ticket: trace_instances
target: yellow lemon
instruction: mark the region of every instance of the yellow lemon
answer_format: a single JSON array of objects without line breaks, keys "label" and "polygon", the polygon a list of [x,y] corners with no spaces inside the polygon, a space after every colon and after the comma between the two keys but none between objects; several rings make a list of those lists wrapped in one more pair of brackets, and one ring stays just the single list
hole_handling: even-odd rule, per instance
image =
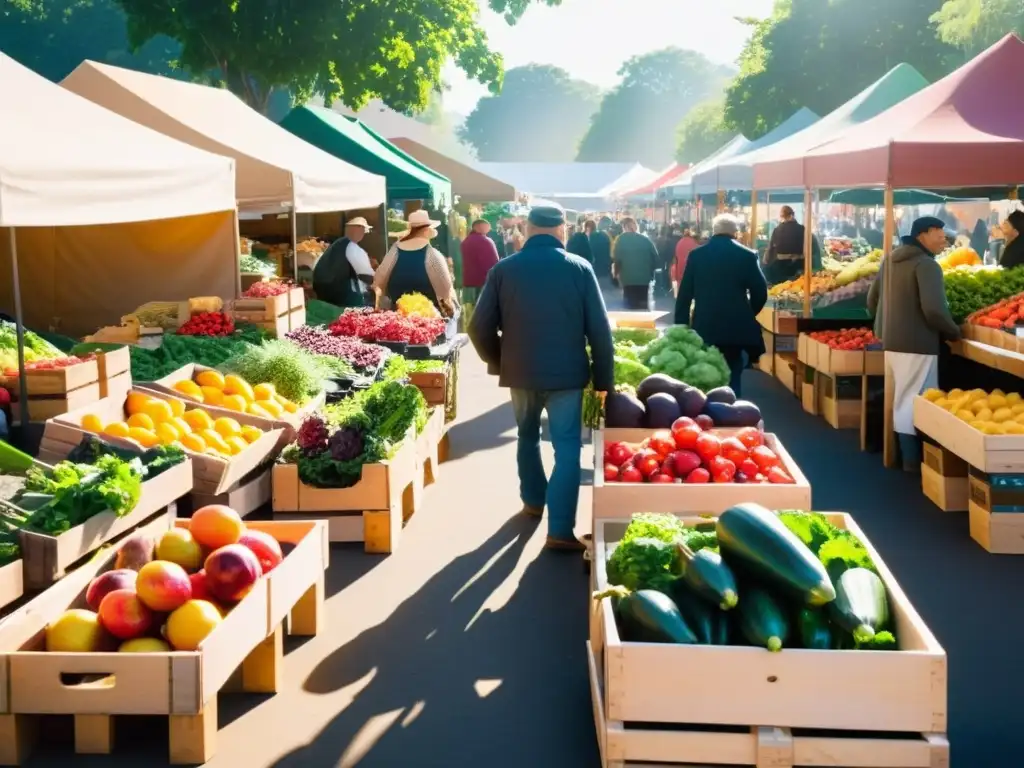
[{"label": "yellow lemon", "polygon": [[943,397],[944,397],[945,393],[941,390],[932,388],[933,389],[928,389],[921,395],[927,400],[933,402]]},{"label": "yellow lemon", "polygon": [[940,398],[931,402],[936,406],[942,408],[947,408],[949,404],[948,400],[944,398]]},{"label": "yellow lemon", "polygon": [[243,413],[246,411],[247,401],[241,395],[233,394],[225,396],[222,405],[226,409]]},{"label": "yellow lemon", "polygon": [[249,384],[240,377],[235,375],[229,375],[224,378],[225,384],[224,388],[225,394],[242,396],[248,402],[252,402],[255,398],[253,389]]},{"label": "yellow lemon", "polygon": [[201,393],[204,403],[215,406],[219,406],[223,404],[224,396],[222,390],[209,386],[203,386],[201,389]]},{"label": "yellow lemon", "polygon": [[189,379],[185,379],[175,383],[172,388],[180,394],[187,397],[195,399],[202,399],[202,392],[199,385]]},{"label": "yellow lemon", "polygon": [[225,378],[220,372],[213,370],[206,370],[199,373],[194,377],[196,382],[202,387],[208,387],[223,391],[225,387]]},{"label": "yellow lemon", "polygon": [[981,421],[978,417],[970,411],[965,409],[962,409],[955,414],[957,417],[965,422],[970,423],[974,421]]},{"label": "yellow lemon", "polygon": [[280,404],[271,400],[257,400],[254,404],[273,415],[275,417],[280,417],[284,412],[284,407]]},{"label": "yellow lemon", "polygon": [[206,429],[200,432],[200,436],[204,439],[208,447],[225,454],[229,453],[229,448],[223,437],[213,429]]},{"label": "yellow lemon", "polygon": [[240,436],[232,436],[225,439],[225,441],[232,455],[236,455],[248,447],[248,443]]},{"label": "yellow lemon", "polygon": [[989,403],[987,398],[983,398],[981,399],[975,400],[970,403],[970,409],[975,413],[980,413],[981,411],[989,409]]},{"label": "yellow lemon", "polygon": [[168,401],[173,417],[181,417],[185,411],[185,403],[178,399],[173,399]]},{"label": "yellow lemon", "polygon": [[182,437],[173,421],[160,424],[156,430],[156,435],[160,443],[164,445],[169,445],[178,441]]},{"label": "yellow lemon", "polygon": [[997,423],[1002,423],[1012,419],[1013,415],[1011,409],[1006,407],[1002,407],[995,410],[992,416],[992,420]]},{"label": "yellow lemon", "polygon": [[158,444],[158,436],[151,430],[138,427],[131,427],[129,431],[129,437],[137,442],[141,445],[146,448],[152,447]]},{"label": "yellow lemon", "polygon": [[273,419],[274,415],[269,412],[256,403],[249,403],[245,411],[250,415],[268,419]]},{"label": "yellow lemon", "polygon": [[103,430],[103,434],[111,437],[124,438],[130,437],[129,436],[130,427],[124,422],[114,422],[107,425]]},{"label": "yellow lemon", "polygon": [[159,424],[174,418],[174,414],[169,403],[166,401],[153,398],[144,407],[142,412],[150,417],[155,424]]},{"label": "yellow lemon", "polygon": [[268,400],[274,398],[276,394],[276,391],[274,385],[270,383],[262,383],[253,387],[254,399],[257,400]]},{"label": "yellow lemon", "polygon": [[1007,405],[1007,400],[1005,396],[996,394],[991,394],[988,399],[989,407],[994,411],[1004,407]]},{"label": "yellow lemon", "polygon": [[247,441],[248,444],[256,441],[262,437],[263,433],[259,428],[247,425],[242,427],[241,432],[241,437]]},{"label": "yellow lemon", "polygon": [[1005,393],[1000,389],[999,390],[998,388],[991,391],[990,395],[1002,396],[1005,397]]},{"label": "yellow lemon", "polygon": [[151,431],[154,430],[155,426],[153,419],[145,413],[133,413],[127,420],[128,427],[136,427]]},{"label": "yellow lemon", "polygon": [[955,400],[960,398],[964,396],[964,390],[957,388],[952,389],[954,390],[950,390],[947,396],[949,400]]},{"label": "yellow lemon", "polygon": [[1013,392],[1006,395],[1007,406],[1008,405],[1012,407],[1016,405],[1021,404],[1022,400],[1020,393]]},{"label": "yellow lemon", "polygon": [[240,424],[235,419],[228,417],[222,417],[215,420],[212,429],[225,438],[240,435],[242,428]]},{"label": "yellow lemon", "polygon": [[293,402],[288,402],[282,405],[286,412],[293,414],[297,412],[298,408],[297,404]]},{"label": "yellow lemon", "polygon": [[193,431],[200,431],[211,427],[213,421],[208,413],[200,409],[194,409],[185,412],[182,418],[186,421]]},{"label": "yellow lemon", "polygon": [[136,413],[142,412],[146,404],[154,398],[146,394],[134,391],[129,391],[125,404],[125,410],[130,415]]},{"label": "yellow lemon", "polygon": [[1015,435],[1024,434],[1024,425],[1019,424],[1014,421],[1009,421],[1002,425],[1006,434],[1013,434]]},{"label": "yellow lemon", "polygon": [[192,429],[188,422],[182,416],[176,416],[170,423],[175,426],[179,434],[180,435],[191,434]]},{"label": "yellow lemon", "polygon": [[993,415],[991,410],[987,408],[983,409],[983,410],[976,412],[976,418],[981,421],[992,422],[992,417]]},{"label": "yellow lemon", "polygon": [[87,414],[82,417],[81,424],[82,429],[86,431],[98,433],[103,431],[103,423],[99,416],[92,414]]},{"label": "yellow lemon", "polygon": [[204,439],[199,434],[185,434],[179,440],[185,449],[198,453],[202,453],[206,451],[207,447]]}]

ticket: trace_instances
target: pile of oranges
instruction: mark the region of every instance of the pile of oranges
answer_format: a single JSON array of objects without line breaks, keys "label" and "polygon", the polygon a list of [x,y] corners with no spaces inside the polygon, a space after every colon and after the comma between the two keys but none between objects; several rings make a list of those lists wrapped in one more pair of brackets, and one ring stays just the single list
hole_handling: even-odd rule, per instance
[{"label": "pile of oranges", "polygon": [[172,386],[176,392],[187,399],[201,403],[264,418],[279,419],[285,414],[295,413],[298,409],[297,405],[277,393],[273,384],[263,383],[252,385],[236,375],[224,375],[214,370],[205,370],[197,373],[193,379],[185,379],[177,382]]},{"label": "pile of oranges", "polygon": [[263,431],[254,426],[242,425],[234,418],[226,417],[214,418],[206,411],[198,408],[187,410],[181,400],[165,400],[137,391],[130,391],[125,402],[126,420],[106,423],[96,414],[86,414],[81,421],[81,429],[103,435],[132,440],[144,449],[159,445],[176,445],[192,452],[227,458],[239,454],[263,435]]}]

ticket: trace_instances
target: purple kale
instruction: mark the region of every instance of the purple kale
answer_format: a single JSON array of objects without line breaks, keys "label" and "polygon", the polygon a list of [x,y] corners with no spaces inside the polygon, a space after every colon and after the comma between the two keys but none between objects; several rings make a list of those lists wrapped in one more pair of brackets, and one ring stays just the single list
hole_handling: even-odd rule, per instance
[{"label": "purple kale", "polygon": [[319,416],[310,416],[305,419],[298,430],[297,439],[298,446],[306,456],[313,456],[328,450],[328,429],[324,421]]},{"label": "purple kale", "polygon": [[353,427],[345,427],[335,432],[329,439],[329,447],[332,459],[339,462],[351,461],[363,454],[364,446],[363,431]]}]

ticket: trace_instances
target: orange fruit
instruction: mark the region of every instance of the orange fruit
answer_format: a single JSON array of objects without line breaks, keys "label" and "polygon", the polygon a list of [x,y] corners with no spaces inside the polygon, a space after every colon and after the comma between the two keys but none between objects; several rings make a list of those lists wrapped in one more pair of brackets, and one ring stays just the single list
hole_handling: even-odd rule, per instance
[{"label": "orange fruit", "polygon": [[135,427],[151,431],[155,429],[155,425],[153,419],[145,413],[133,413],[127,420],[128,427]]},{"label": "orange fruit", "polygon": [[138,427],[131,427],[129,430],[129,437],[137,442],[145,448],[153,447],[158,444],[158,437],[153,431]]},{"label": "orange fruit", "polygon": [[202,400],[203,395],[199,385],[190,379],[185,379],[175,383],[172,388],[183,396],[195,399]]},{"label": "orange fruit", "polygon": [[222,417],[215,420],[213,424],[213,429],[224,438],[236,436],[241,434],[241,426],[235,419],[228,417]]},{"label": "orange fruit", "polygon": [[165,445],[169,445],[178,441],[181,435],[173,421],[159,424],[156,429],[156,435],[160,444]]},{"label": "orange fruit", "polygon": [[284,407],[275,401],[271,400],[260,400],[253,403],[276,418],[278,418],[282,416],[284,412]]},{"label": "orange fruit", "polygon": [[242,413],[246,412],[248,402],[243,396],[236,394],[232,394],[224,396],[222,407],[231,410]]},{"label": "orange fruit", "polygon": [[197,453],[202,453],[206,451],[207,447],[204,439],[199,434],[185,434],[179,439],[183,447],[188,450]]},{"label": "orange fruit", "polygon": [[176,416],[170,423],[175,426],[180,435],[191,434],[192,429],[188,422],[182,416]]},{"label": "orange fruit", "polygon": [[222,390],[209,386],[203,386],[201,389],[201,394],[205,403],[210,405],[217,406],[222,405],[224,398]]},{"label": "orange fruit", "polygon": [[247,425],[242,427],[241,432],[241,437],[249,443],[255,442],[262,437],[263,433],[259,428]]},{"label": "orange fruit", "polygon": [[99,433],[103,431],[103,423],[99,416],[92,414],[87,414],[82,417],[81,424],[82,429],[86,431]]},{"label": "orange fruit", "polygon": [[236,435],[225,438],[225,441],[230,451],[231,455],[236,455],[240,453],[248,447],[248,443],[244,438],[239,435]]},{"label": "orange fruit", "polygon": [[221,547],[238,542],[246,530],[244,523],[236,511],[225,505],[214,504],[202,507],[194,512],[189,524],[189,529],[197,542],[208,550],[215,550]]},{"label": "orange fruit", "polygon": [[254,399],[258,401],[273,399],[276,393],[274,385],[270,383],[262,383],[253,387]]},{"label": "orange fruit", "polygon": [[194,378],[196,383],[203,387],[209,387],[218,390],[223,390],[225,387],[225,378],[221,373],[215,370],[206,370],[198,373]]},{"label": "orange fruit", "polygon": [[129,391],[125,404],[125,410],[129,415],[142,412],[146,404],[153,399],[150,395],[141,392],[133,391]]},{"label": "orange fruit", "polygon": [[174,417],[181,417],[185,411],[185,403],[177,398],[168,401],[171,408],[172,413]]},{"label": "orange fruit", "polygon": [[130,427],[124,421],[120,422],[113,422],[107,425],[103,430],[103,434],[111,437],[124,438],[130,437],[129,436]]},{"label": "orange fruit", "polygon": [[296,413],[298,410],[298,406],[293,402],[285,402],[283,406],[286,412],[292,414]]},{"label": "orange fruit", "polygon": [[193,431],[198,431],[212,427],[213,421],[209,414],[200,409],[194,409],[185,412],[182,418],[186,421]]},{"label": "orange fruit", "polygon": [[219,433],[212,429],[204,429],[199,433],[206,443],[208,447],[226,454],[230,453],[228,446],[224,439]]},{"label": "orange fruit", "polygon": [[235,375],[229,375],[224,378],[225,385],[224,388],[225,394],[242,396],[246,402],[252,402],[255,398],[253,389],[249,384],[240,377]]},{"label": "orange fruit", "polygon": [[164,400],[154,398],[144,405],[142,412],[149,416],[155,424],[159,424],[174,418],[174,414],[169,403]]}]

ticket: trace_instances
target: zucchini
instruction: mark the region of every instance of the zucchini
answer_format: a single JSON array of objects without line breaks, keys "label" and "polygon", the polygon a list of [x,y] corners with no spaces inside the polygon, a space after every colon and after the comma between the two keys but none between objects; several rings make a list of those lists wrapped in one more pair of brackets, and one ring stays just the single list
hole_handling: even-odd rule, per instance
[{"label": "zucchini", "polygon": [[686,624],[692,629],[700,644],[715,645],[728,645],[728,615],[700,597],[685,579],[680,578],[673,582],[670,595],[675,602]]},{"label": "zucchini", "polygon": [[866,643],[872,640],[877,632],[886,629],[889,622],[889,609],[886,589],[879,576],[864,568],[853,568],[844,572],[836,582],[836,599],[829,607],[829,613],[832,620],[839,628],[851,634],[853,639],[857,644]]},{"label": "zucchini", "polygon": [[764,647],[773,652],[781,651],[789,637],[790,625],[783,608],[775,598],[763,589],[753,587],[744,589],[744,597],[737,608],[738,627],[744,638],[752,645]]},{"label": "zucchini", "polygon": [[610,596],[619,598],[616,607],[616,612],[622,622],[625,635],[647,642],[690,644],[695,644],[699,642],[696,635],[684,619],[675,603],[668,595],[656,590],[641,590],[631,592],[623,587],[613,587],[603,592],[594,593],[595,600]]},{"label": "zucchini", "polygon": [[736,581],[732,572],[719,554],[708,549],[701,549],[695,552],[683,542],[678,541],[676,545],[679,555],[679,567],[683,578],[697,596],[718,606],[723,610],[733,609],[738,601]]},{"label": "zucchini", "polygon": [[716,531],[720,550],[727,563],[738,565],[761,581],[791,593],[807,606],[820,606],[835,600],[835,590],[823,565],[804,543],[784,525],[774,513],[757,504],[743,503],[727,509],[717,520]]},{"label": "zucchini", "polygon": [[809,649],[828,650],[834,648],[834,643],[831,626],[828,617],[824,611],[817,609],[803,608],[798,615],[798,626],[802,648]]}]

